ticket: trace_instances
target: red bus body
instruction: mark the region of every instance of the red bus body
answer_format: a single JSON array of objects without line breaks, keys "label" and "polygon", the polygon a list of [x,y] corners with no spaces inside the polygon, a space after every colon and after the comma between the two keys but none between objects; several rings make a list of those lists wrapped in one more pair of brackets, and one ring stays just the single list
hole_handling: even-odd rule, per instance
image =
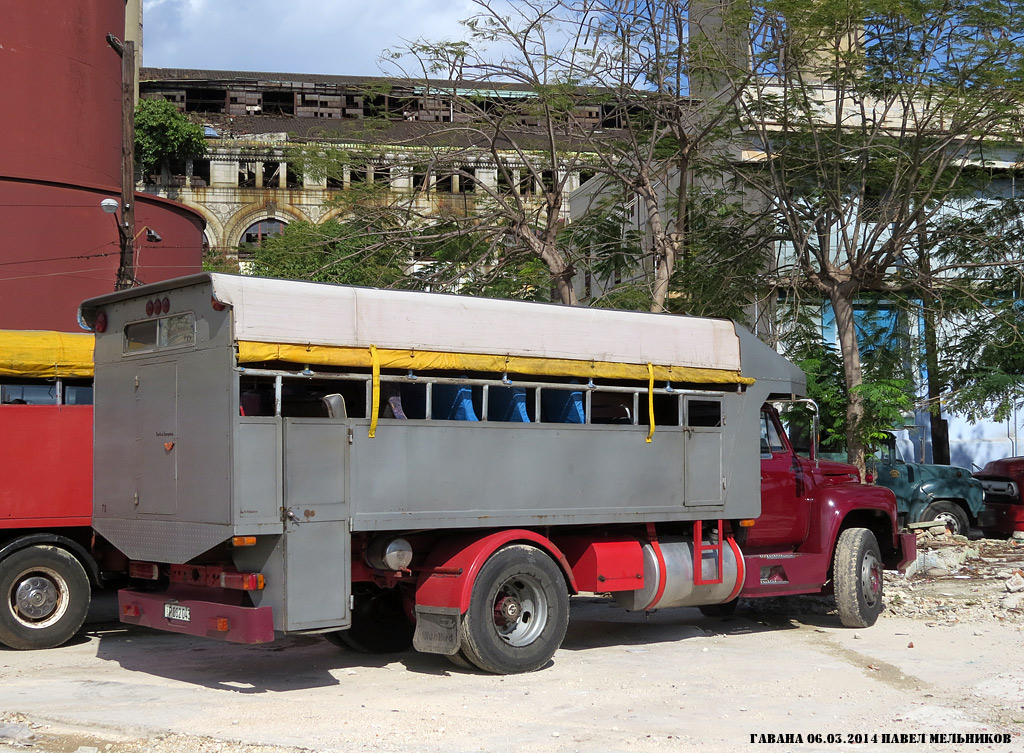
[{"label": "red bus body", "polygon": [[0,454],[5,460],[4,482],[0,490],[0,530],[45,529],[90,528],[92,513],[92,406],[0,405]]}]

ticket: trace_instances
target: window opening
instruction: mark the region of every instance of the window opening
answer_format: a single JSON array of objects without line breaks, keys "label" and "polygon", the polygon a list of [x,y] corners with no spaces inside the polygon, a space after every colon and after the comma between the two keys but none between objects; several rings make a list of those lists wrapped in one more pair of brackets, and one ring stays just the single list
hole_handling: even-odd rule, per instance
[{"label": "window opening", "polygon": [[124,338],[123,353],[130,354],[169,348],[191,346],[195,344],[195,315],[191,311],[151,320],[127,324],[124,329]]},{"label": "window opening", "polygon": [[272,91],[264,91],[262,94],[262,108],[264,114],[281,115],[295,115],[295,96],[293,92],[289,91],[276,92]]},{"label": "window opening", "polygon": [[717,401],[692,399],[687,402],[687,426],[697,428],[712,428],[721,427],[722,423],[721,403]]},{"label": "window opening", "polygon": [[680,397],[677,395],[665,394],[656,392],[653,397],[654,411],[654,422],[656,426],[678,426],[680,423],[680,416],[679,405]]},{"label": "window opening", "polygon": [[761,455],[769,455],[775,453],[783,452],[785,448],[777,428],[769,415],[762,412],[761,417]]},{"label": "window opening", "polygon": [[0,403],[7,405],[58,405],[58,385],[53,383],[10,382],[0,385]]},{"label": "window opening", "polygon": [[582,387],[574,388],[546,388],[541,390],[541,405],[542,409],[541,418],[542,422],[580,424],[586,423],[583,394]]}]

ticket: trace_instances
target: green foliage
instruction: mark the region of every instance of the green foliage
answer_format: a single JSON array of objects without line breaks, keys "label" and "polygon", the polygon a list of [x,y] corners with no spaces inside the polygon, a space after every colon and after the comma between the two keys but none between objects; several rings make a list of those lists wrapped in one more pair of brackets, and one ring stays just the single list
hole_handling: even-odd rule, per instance
[{"label": "green foliage", "polygon": [[772,249],[766,227],[760,215],[753,215],[724,191],[693,191],[688,202],[688,233],[681,257],[677,259],[670,285],[670,296],[666,304],[669,311],[699,316],[724,317],[752,326],[749,315],[755,297],[760,297],[759,287]]},{"label": "green foliage", "polygon": [[302,280],[380,287],[389,287],[400,283],[404,278],[405,271],[404,262],[393,248],[379,242],[380,236],[367,232],[365,227],[330,220],[319,225],[303,222],[294,222],[287,225],[282,234],[265,239],[261,246],[253,249],[252,272],[257,275]]},{"label": "green foliage", "polygon": [[[820,415],[820,444],[825,452],[841,452],[846,449],[849,436],[847,410],[850,392],[846,387],[841,356],[834,347],[824,342],[820,329],[814,325],[810,312],[799,311],[797,325],[783,338],[786,355],[807,374],[808,396],[818,403]],[[911,380],[903,373],[900,358],[908,353],[893,341],[882,347],[879,341],[887,336],[880,331],[868,332],[860,328],[861,340],[864,353],[864,380],[852,388],[863,400],[864,415],[853,434],[856,440],[867,446],[877,445],[886,436],[883,432],[902,426],[905,412],[913,408]],[[804,409],[796,408],[793,412],[800,414]]]},{"label": "green foliage", "polygon": [[203,157],[206,153],[206,143],[203,127],[188,120],[173,103],[163,99],[155,100],[143,99],[138,102],[135,112],[135,159],[145,175],[155,172],[164,164]]}]

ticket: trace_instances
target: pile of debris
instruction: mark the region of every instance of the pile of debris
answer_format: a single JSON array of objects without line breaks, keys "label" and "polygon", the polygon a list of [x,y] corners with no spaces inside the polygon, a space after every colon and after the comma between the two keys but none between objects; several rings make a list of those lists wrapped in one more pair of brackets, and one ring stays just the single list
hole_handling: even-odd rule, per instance
[{"label": "pile of debris", "polygon": [[936,624],[993,620],[1004,622],[1024,623],[1024,540],[979,539],[972,541],[966,537],[952,534],[942,523],[915,523],[911,527],[917,534],[918,556],[905,575],[887,572],[885,578],[885,610],[887,614],[927,620]]}]

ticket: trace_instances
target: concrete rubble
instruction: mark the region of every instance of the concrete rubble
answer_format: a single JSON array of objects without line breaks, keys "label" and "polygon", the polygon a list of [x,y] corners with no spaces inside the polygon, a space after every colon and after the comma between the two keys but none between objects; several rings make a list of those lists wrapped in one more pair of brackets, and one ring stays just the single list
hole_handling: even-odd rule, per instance
[{"label": "concrete rubble", "polygon": [[969,539],[963,536],[954,536],[940,523],[922,523],[909,526],[917,535],[918,557],[903,575],[893,572],[885,572],[885,614],[921,619],[934,624],[944,624],[989,619],[995,619],[1002,622],[1024,623],[1024,539]]}]

